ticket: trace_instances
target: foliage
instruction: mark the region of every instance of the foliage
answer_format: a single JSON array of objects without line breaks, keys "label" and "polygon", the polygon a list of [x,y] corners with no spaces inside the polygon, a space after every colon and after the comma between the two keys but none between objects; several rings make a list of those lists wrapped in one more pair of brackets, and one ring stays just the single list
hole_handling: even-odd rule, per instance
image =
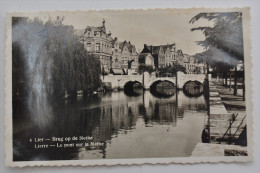
[{"label": "foliage", "polygon": [[61,92],[67,91],[70,93],[74,93],[79,90],[83,90],[89,93],[96,89],[100,86],[100,81],[99,77],[101,73],[100,64],[98,58],[93,55],[88,54],[84,48],[83,44],[79,42],[78,37],[74,34],[74,30],[72,26],[68,26],[62,25],[62,21],[58,22],[59,18],[54,22],[50,21],[46,23],[46,29],[48,33],[47,38],[45,45],[48,51],[48,55],[53,58],[53,65],[52,70],[53,74],[54,90],[56,92],[63,91]]},{"label": "foliage", "polygon": [[155,71],[153,67],[154,66],[149,65],[141,64],[140,63],[138,67],[139,73],[142,73],[146,71],[147,72],[151,74],[151,73]]},{"label": "foliage", "polygon": [[202,27],[192,28],[191,31],[199,30],[203,32],[206,37],[204,41],[196,42],[205,48],[204,52],[196,54],[195,57],[199,60],[205,62],[210,66],[214,68],[218,68],[218,70],[228,69],[235,66],[240,61],[244,59],[243,44],[242,16],[242,12],[232,12],[228,13],[201,13],[197,15],[190,20],[190,23],[194,23],[199,20],[204,19],[213,22],[213,26]]},{"label": "foliage", "polygon": [[200,68],[196,66],[194,70],[192,71],[196,74],[197,74],[201,73],[201,69]]},{"label": "foliage", "polygon": [[62,23],[64,18],[57,17],[55,20],[50,20],[45,23],[38,19],[29,20],[28,18],[13,18],[13,74],[17,84],[14,85],[14,91],[19,92],[21,86],[17,85],[22,82],[26,86],[27,93],[34,87],[42,92],[46,93],[50,96],[63,96],[66,90],[69,93],[75,93],[79,90],[83,90],[90,94],[100,86],[100,73],[101,75],[100,63],[97,57],[87,54],[82,43],[78,39],[72,26],[67,26]]},{"label": "foliage", "polygon": [[163,68],[159,68],[158,71],[160,75],[170,74],[171,75],[176,75],[178,71],[180,71],[184,73],[186,73],[186,68],[183,66],[177,63],[173,64],[172,66],[168,66]]}]

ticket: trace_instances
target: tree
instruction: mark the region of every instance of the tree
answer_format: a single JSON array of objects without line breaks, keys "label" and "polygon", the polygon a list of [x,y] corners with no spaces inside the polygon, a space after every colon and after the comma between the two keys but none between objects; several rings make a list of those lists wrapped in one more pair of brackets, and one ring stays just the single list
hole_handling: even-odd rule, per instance
[{"label": "tree", "polygon": [[147,72],[151,74],[151,73],[155,71],[153,67],[154,66],[149,65],[141,64],[138,66],[139,73],[142,73],[146,71]]},{"label": "tree", "polygon": [[178,63],[174,63],[172,66],[171,65],[169,70],[171,74],[175,75],[178,73],[176,72],[180,72],[178,71],[182,72],[186,74],[186,68],[180,64]]},{"label": "tree", "polygon": [[172,76],[176,75],[178,71],[180,71],[184,73],[186,73],[186,68],[178,63],[174,63],[173,65],[162,68],[159,68],[158,71],[160,74],[161,75],[167,75],[165,74],[169,75],[170,74]]},{"label": "tree", "polygon": [[[199,30],[203,32],[206,37],[204,41],[198,41],[197,43],[205,48],[205,51],[201,53],[195,55],[195,57],[207,63],[208,70],[210,66],[217,71],[223,71],[226,77],[228,72],[232,68],[236,69],[237,65],[240,61],[244,62],[243,41],[242,18],[242,12],[231,12],[229,13],[201,13],[197,15],[190,20],[190,23],[194,23],[201,19],[205,19],[213,22],[213,26],[202,27],[192,28],[191,31]],[[236,71],[235,73],[235,81],[234,94],[237,94]]]},{"label": "tree", "polygon": [[[93,55],[88,54],[84,48],[84,47],[76,35],[73,26],[63,25],[64,17],[58,17],[54,20],[50,20],[44,23],[38,18],[31,20],[27,18],[14,18],[13,21],[13,61],[14,62],[13,71],[15,79],[15,85],[14,92],[21,92],[21,87],[17,85],[22,83],[27,86],[28,86],[24,92],[29,92],[38,91],[32,95],[46,94],[46,97],[58,97],[63,96],[66,91],[70,94],[76,95],[78,90],[82,90],[89,94],[91,93],[99,87],[101,82],[100,79],[101,72],[99,59]],[[23,74],[19,72],[23,70]]]},{"label": "tree", "polygon": [[48,21],[45,25],[45,29],[47,33],[45,45],[48,51],[48,56],[52,58],[52,73],[53,81],[52,85],[54,93],[58,95],[62,94],[66,91],[71,95],[77,96],[77,91],[82,90],[87,94],[93,93],[100,85],[100,79],[101,72],[99,59],[93,55],[86,52],[83,45],[75,34],[73,26],[67,26],[62,24],[63,18],[58,18],[54,21]]},{"label": "tree", "polygon": [[194,70],[192,71],[197,74],[201,73],[201,69],[200,68],[196,66]]}]

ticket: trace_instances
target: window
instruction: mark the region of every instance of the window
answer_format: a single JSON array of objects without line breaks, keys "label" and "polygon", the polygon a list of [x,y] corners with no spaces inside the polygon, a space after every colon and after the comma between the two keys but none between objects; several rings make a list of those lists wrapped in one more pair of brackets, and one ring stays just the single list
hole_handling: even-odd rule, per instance
[{"label": "window", "polygon": [[91,51],[91,43],[89,41],[87,44],[87,51]]},{"label": "window", "polygon": [[96,52],[99,52],[100,50],[100,43],[96,43]]},{"label": "window", "polygon": [[89,31],[87,35],[88,35],[89,38],[90,36],[90,32]]}]

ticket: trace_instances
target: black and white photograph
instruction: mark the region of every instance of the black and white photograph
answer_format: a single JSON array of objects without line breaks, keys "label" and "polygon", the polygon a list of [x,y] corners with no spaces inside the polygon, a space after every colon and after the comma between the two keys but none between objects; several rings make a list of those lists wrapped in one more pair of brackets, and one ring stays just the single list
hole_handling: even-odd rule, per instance
[{"label": "black and white photograph", "polygon": [[8,149],[7,157],[9,165],[42,165],[51,166],[61,161],[62,165],[71,165],[79,163],[86,165],[114,164],[131,163],[192,163],[206,161],[246,162],[252,160],[251,93],[249,24],[250,20],[248,8],[219,9],[196,8],[192,9],[173,9],[72,11],[26,12],[9,13],[7,31],[7,59],[10,63],[10,98],[8,103],[10,108],[6,124],[9,128]]}]

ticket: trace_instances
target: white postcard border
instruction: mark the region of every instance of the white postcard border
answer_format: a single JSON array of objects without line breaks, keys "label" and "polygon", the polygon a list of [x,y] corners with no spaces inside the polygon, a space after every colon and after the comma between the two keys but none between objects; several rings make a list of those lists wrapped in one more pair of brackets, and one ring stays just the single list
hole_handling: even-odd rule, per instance
[{"label": "white postcard border", "polygon": [[[6,48],[5,52],[6,56],[5,77],[5,127],[5,143],[6,159],[5,161],[7,166],[15,167],[34,166],[102,166],[125,165],[157,164],[168,164],[175,163],[184,164],[207,163],[230,162],[246,162],[253,161],[253,116],[252,112],[253,108],[252,93],[252,72],[251,41],[250,34],[251,36],[250,11],[249,6],[244,8],[201,8],[177,9],[180,10],[186,10],[199,9],[210,12],[211,11],[219,11],[217,12],[226,11],[230,12],[235,11],[243,11],[243,23],[244,45],[245,69],[246,97],[246,106],[247,122],[248,156],[238,157],[240,156],[210,157],[186,157],[164,158],[149,158],[127,159],[109,159],[81,160],[74,160],[52,161],[13,161],[12,121],[12,49],[11,44],[12,46],[11,29],[12,31],[11,18],[13,16],[25,16],[33,12],[13,12],[7,14],[6,23]],[[125,10],[153,10],[151,9],[122,9]],[[41,11],[40,13],[49,13],[47,11],[45,12]],[[71,11],[61,11],[64,12],[73,12]],[[50,13],[55,11],[49,11]]]}]

